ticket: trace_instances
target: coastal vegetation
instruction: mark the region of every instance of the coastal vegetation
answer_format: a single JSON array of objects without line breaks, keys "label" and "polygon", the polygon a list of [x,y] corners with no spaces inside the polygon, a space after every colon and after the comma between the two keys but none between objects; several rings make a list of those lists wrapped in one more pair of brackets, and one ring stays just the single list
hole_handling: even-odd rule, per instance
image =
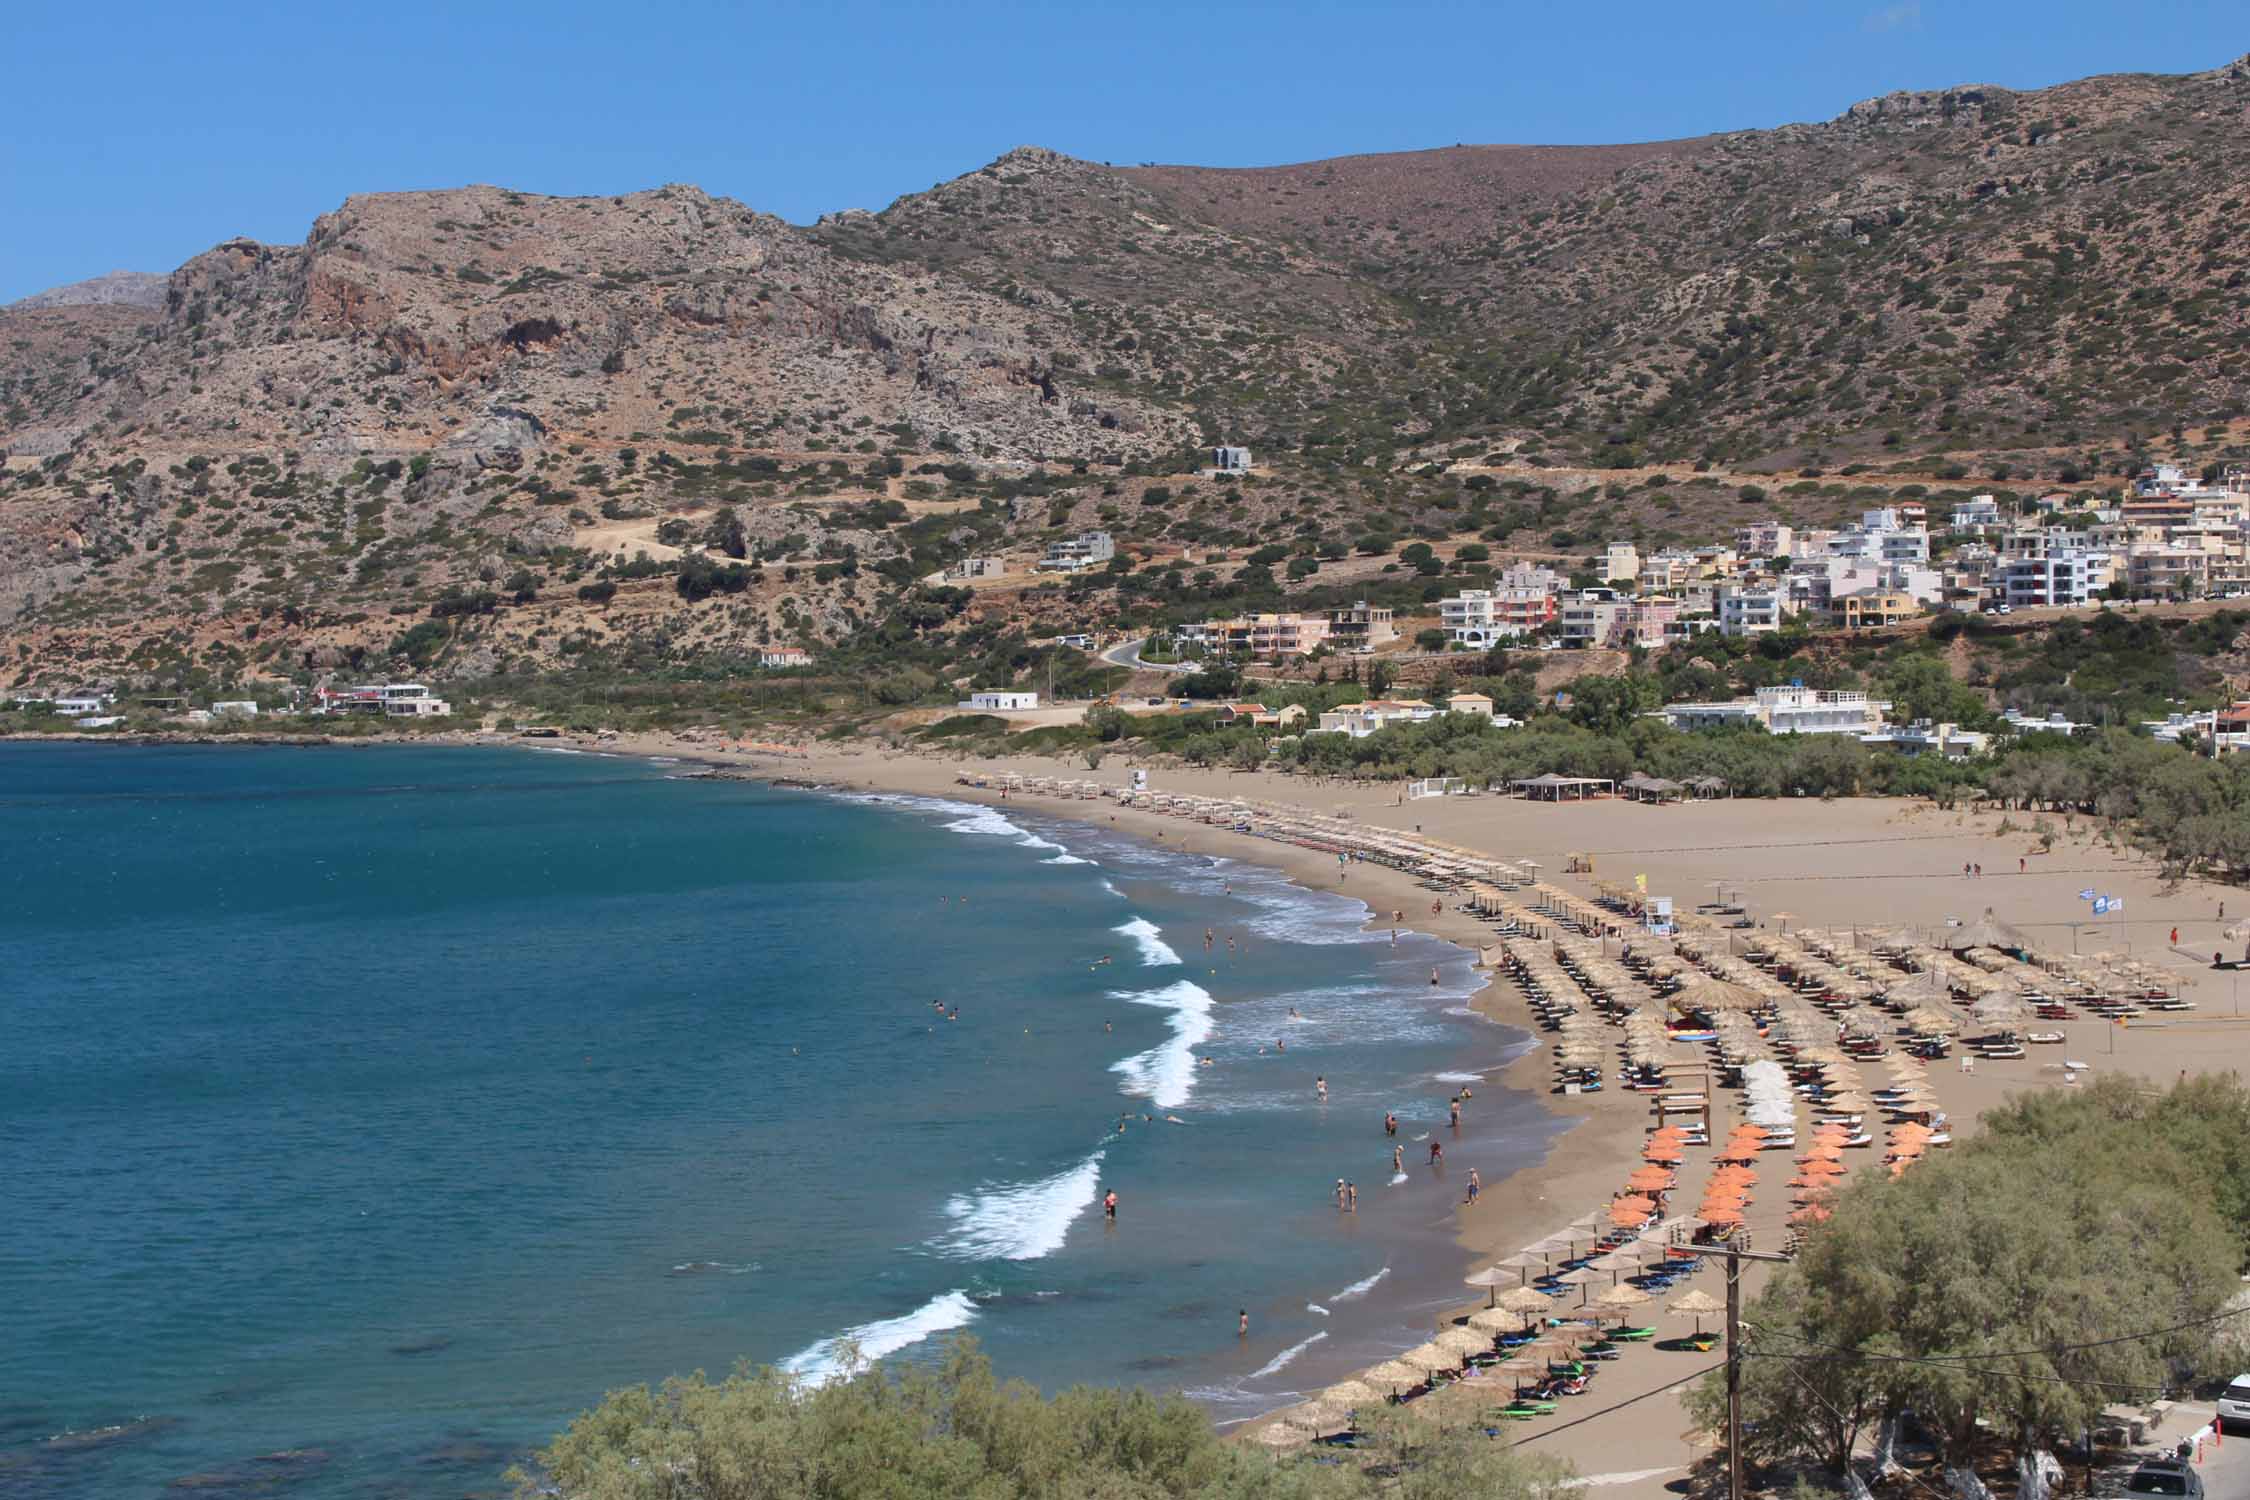
[{"label": "coastal vegetation", "polygon": [[1569,1473],[1552,1460],[1517,1454],[1473,1427],[1441,1428],[1400,1413],[1371,1414],[1364,1447],[1277,1459],[1258,1447],[1221,1441],[1206,1414],[1183,1396],[1078,1386],[1046,1398],[1025,1383],[1000,1380],[972,1340],[962,1339],[933,1364],[863,1367],[849,1377],[807,1390],[773,1368],[742,1368],[721,1382],[697,1375],[612,1392],[513,1476],[519,1500],[559,1495],[575,1500],[1014,1500],[1344,1500],[1380,1496],[1393,1500],[1561,1500]]},{"label": "coastal vegetation", "polygon": [[[1895,1179],[1867,1173],[1836,1199],[1834,1214],[1746,1307],[1744,1459],[1759,1465],[1819,1468],[1840,1481],[1856,1452],[1886,1463],[1903,1428],[1930,1447],[1960,1496],[1983,1496],[1975,1474],[1999,1457],[2053,1478],[2050,1454],[2094,1426],[2102,1410],[2233,1373],[2243,1348],[2239,1274],[2250,1261],[2250,1166],[2240,1147],[2250,1129],[2250,1093],[2237,1078],[2204,1075],[2158,1095],[2132,1079],[2112,1078],[2078,1092],[2029,1092],[1986,1115],[1978,1135]],[[1689,1395],[1690,1410],[1705,1424],[1724,1424],[1725,1385],[1714,1376]]]}]

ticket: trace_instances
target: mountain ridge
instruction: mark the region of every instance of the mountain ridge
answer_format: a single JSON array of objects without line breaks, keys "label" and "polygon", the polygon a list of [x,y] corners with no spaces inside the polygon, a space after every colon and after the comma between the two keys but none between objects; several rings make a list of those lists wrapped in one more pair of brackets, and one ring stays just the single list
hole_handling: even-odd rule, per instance
[{"label": "mountain ridge", "polygon": [[[2231,231],[2250,210],[2250,58],[2196,74],[2115,74],[2026,91],[1975,84],[1878,95],[1816,123],[1617,146],[1457,146],[1257,168],[1109,167],[1030,145],[892,204],[795,225],[683,183],[614,195],[547,197],[490,185],[348,197],[291,246],[227,240],[164,277],[161,301],[0,307],[0,608],[37,639],[112,660],[175,632],[200,653],[246,610],[343,620],[320,645],[380,646],[391,615],[529,571],[571,585],[614,572],[614,553],[739,512],[740,557],[784,572],[729,599],[669,599],[635,579],[636,624],[545,603],[500,615],[481,660],[560,661],[566,641],[656,640],[671,657],[851,635],[899,608],[911,577],[972,547],[1037,549],[1055,529],[1105,523],[1151,547],[1253,546],[1275,527],[1443,535],[1452,516],[1488,516],[1467,468],[1782,475],[1880,467],[1920,477],[1979,464],[2064,483],[2158,439],[2219,454],[2250,407],[2248,254]],[[1269,464],[1270,482],[1174,494],[1204,445],[1242,441]],[[878,511],[905,503],[970,507],[948,529]],[[1541,547],[1585,525],[1544,504]],[[1629,524],[1661,527],[1668,512],[1647,496]]]}]

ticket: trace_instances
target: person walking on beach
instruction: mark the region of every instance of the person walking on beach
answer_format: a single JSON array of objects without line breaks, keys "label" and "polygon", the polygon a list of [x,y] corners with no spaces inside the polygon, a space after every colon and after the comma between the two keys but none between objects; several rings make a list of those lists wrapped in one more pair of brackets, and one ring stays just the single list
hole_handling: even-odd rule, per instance
[{"label": "person walking on beach", "polygon": [[1345,1179],[1340,1178],[1336,1180],[1333,1194],[1336,1206],[1341,1211],[1345,1205],[1347,1185]]},{"label": "person walking on beach", "polygon": [[1481,1183],[1477,1169],[1472,1167],[1469,1174],[1465,1199],[1465,1203],[1472,1205],[1477,1201],[1481,1191]]},{"label": "person walking on beach", "polygon": [[2019,856],[2019,874],[2027,873],[2027,862],[2025,858]]},{"label": "person walking on beach", "polygon": [[1238,1315],[1238,1338],[1246,1340],[1249,1330],[1249,1322],[1246,1310],[1239,1310]]},{"label": "person walking on beach", "polygon": [[1443,1147],[1441,1142],[1433,1139],[1430,1143],[1429,1152],[1429,1163],[1434,1165],[1443,1161]]},{"label": "person walking on beach", "polygon": [[1450,1126],[1457,1130],[1460,1125],[1461,1108],[1459,1099],[1457,1097],[1450,1101]]},{"label": "person walking on beach", "polygon": [[1403,1147],[1394,1144],[1392,1166],[1394,1175],[1403,1174]]},{"label": "person walking on beach", "polygon": [[2179,929],[2174,925],[2170,930],[2170,945],[2176,947],[2180,941]]},{"label": "person walking on beach", "polygon": [[1346,1189],[1346,1212],[1356,1213],[1356,1182],[1347,1182]]}]

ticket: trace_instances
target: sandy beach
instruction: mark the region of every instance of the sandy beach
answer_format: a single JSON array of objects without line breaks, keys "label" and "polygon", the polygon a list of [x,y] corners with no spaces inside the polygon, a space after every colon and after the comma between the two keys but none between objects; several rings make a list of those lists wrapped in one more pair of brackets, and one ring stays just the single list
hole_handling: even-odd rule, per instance
[{"label": "sandy beach", "polygon": [[[1489,797],[1404,800],[1398,786],[1323,783],[1280,775],[1159,767],[1149,772],[1157,791],[1288,803],[1369,827],[1422,833],[1502,858],[1536,861],[1545,880],[1587,896],[1594,878],[1629,884],[1636,875],[1686,912],[1722,893],[1766,929],[1886,924],[1939,932],[1990,911],[2047,949],[2120,952],[2171,971],[2196,1010],[2119,1027],[2091,1017],[2060,1024],[2067,1042],[1967,1073],[1945,1063],[1929,1075],[1957,1130],[2020,1090],[2063,1087],[2065,1056],[2094,1076],[2120,1071],[2166,1084],[2186,1072],[2236,1069],[2250,1046],[2240,1019],[2240,975],[2210,971],[2226,923],[2250,916],[2250,894],[2196,881],[2168,889],[2149,860],[2107,847],[2085,820],[2039,819],[2056,837],[2046,853],[2026,814],[1942,810],[1929,803],[1894,800],[1711,801],[1658,807],[1610,800],[1558,805]],[[1645,1097],[1624,1091],[1568,1097],[1550,1093],[1550,1050],[1542,1044],[1517,1061],[1500,1081],[1538,1095],[1570,1123],[1538,1166],[1487,1184],[1479,1202],[1459,1210],[1459,1241],[1478,1257],[1502,1257],[1608,1202],[1635,1165],[1649,1116]],[[1712,1450],[1708,1435],[1690,1434],[1677,1387],[1718,1358],[1642,1348],[1605,1370],[1593,1411],[1661,1391],[1605,1418],[1577,1406],[1509,1433],[1630,1494],[1656,1495]],[[1339,867],[1334,855],[1102,800],[1068,800],[1017,793],[1010,798],[1043,815],[1094,822],[1159,843],[1268,865],[1308,888],[1338,891],[1369,903],[1371,925],[1409,927],[1477,950],[1494,940],[1485,921],[1405,874],[1374,863]],[[676,756],[782,780],[999,803],[1000,792],[960,783],[964,771],[1126,784],[1135,766],[1119,757],[1094,770],[1043,758],[974,762],[844,746],[785,755],[672,736],[621,736],[583,744],[614,753]],[[1756,1202],[1745,1225],[1757,1245],[1778,1248],[1786,1239],[1787,1196],[1775,1188]],[[1515,984],[1499,978],[1472,1001],[1491,1019],[1535,1029],[1536,1022]],[[1509,1392],[1474,1380],[1432,1399],[1490,1405]],[[1713,1136],[1737,1122],[1738,1095],[1715,1094]],[[2094,919],[2080,891],[2125,899],[2122,913]],[[1693,1159],[1681,1169],[1679,1196],[1688,1201],[1711,1163]],[[1440,1324],[1485,1304],[1469,1290]],[[1572,854],[1592,862],[1594,875],[1563,873]],[[1852,1171],[1867,1171],[1876,1153],[1859,1152]],[[1716,1272],[1698,1280],[1716,1294]]]}]

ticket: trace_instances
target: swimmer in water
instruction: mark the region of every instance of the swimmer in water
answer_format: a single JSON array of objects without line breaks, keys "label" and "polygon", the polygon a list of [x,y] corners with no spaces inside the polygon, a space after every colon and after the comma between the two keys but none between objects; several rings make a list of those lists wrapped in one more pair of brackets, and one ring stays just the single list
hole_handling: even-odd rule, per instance
[{"label": "swimmer in water", "polygon": [[1457,1129],[1460,1124],[1461,1111],[1459,1098],[1455,1098],[1450,1104],[1450,1123],[1452,1127]]},{"label": "swimmer in water", "polygon": [[1289,1009],[1289,1017],[1293,1020],[1301,1020],[1302,1018],[1300,1013],[1296,1007],[1292,1006]]},{"label": "swimmer in water", "polygon": [[1316,1092],[1320,1101],[1326,1103],[1328,1096],[1328,1088],[1324,1076],[1317,1076],[1316,1081]]},{"label": "swimmer in water", "polygon": [[1387,1111],[1384,1118],[1384,1126],[1387,1136],[1394,1137],[1398,1134],[1398,1122],[1395,1113]]},{"label": "swimmer in water", "polygon": [[1356,1183],[1346,1182],[1346,1211],[1356,1213]]},{"label": "swimmer in water", "polygon": [[1430,974],[1429,983],[1433,986],[1439,985],[1440,981],[1439,970],[1434,966]]}]

